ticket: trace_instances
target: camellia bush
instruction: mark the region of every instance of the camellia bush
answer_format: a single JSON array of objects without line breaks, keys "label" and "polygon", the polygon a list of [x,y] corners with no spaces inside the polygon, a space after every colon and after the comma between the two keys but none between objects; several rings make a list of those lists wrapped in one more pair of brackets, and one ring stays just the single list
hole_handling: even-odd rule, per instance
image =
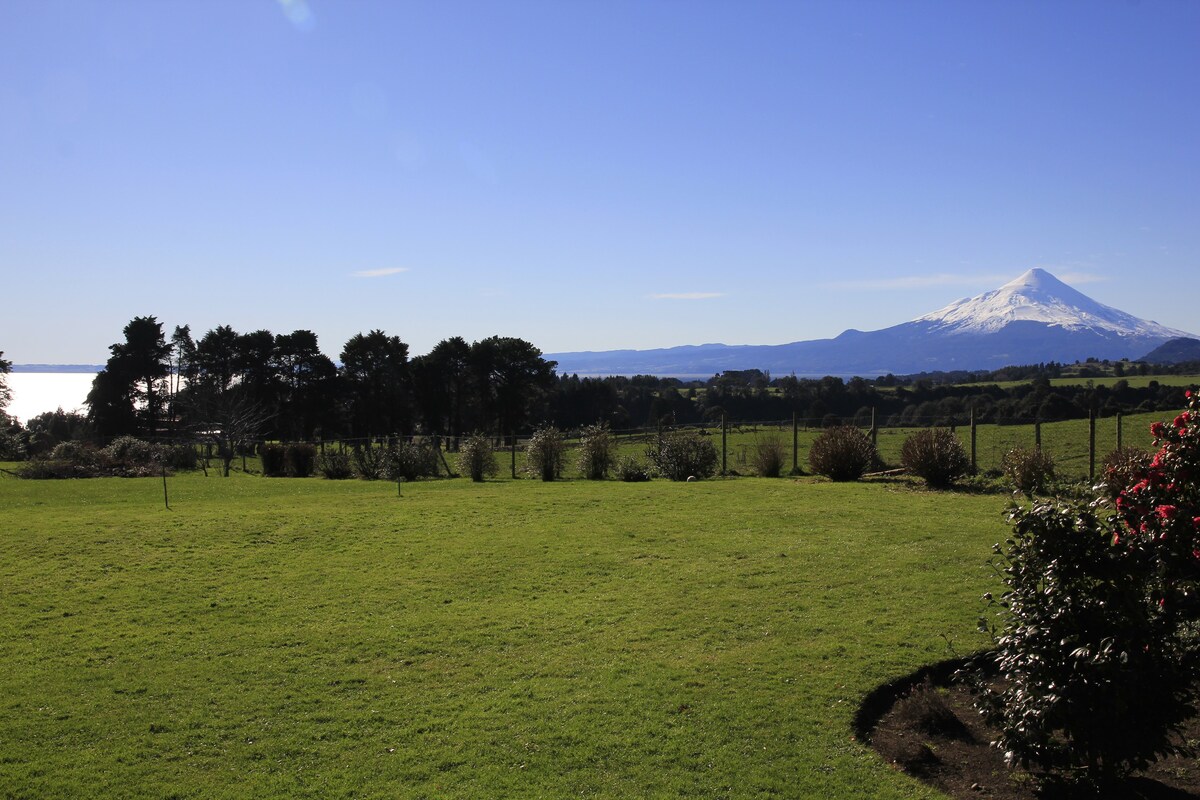
[{"label": "camellia bush", "polygon": [[999,616],[980,623],[994,637],[1000,681],[983,693],[980,707],[1000,731],[998,741],[1008,761],[1107,788],[1160,757],[1184,750],[1179,728],[1193,713],[1200,659],[1200,400],[1189,392],[1187,409],[1169,425],[1157,423],[1151,428],[1158,448],[1143,476],[1108,500],[1102,487],[1090,503],[1041,502],[1012,511],[1013,535],[1004,546],[995,546],[1007,590],[1000,598],[985,596]]}]

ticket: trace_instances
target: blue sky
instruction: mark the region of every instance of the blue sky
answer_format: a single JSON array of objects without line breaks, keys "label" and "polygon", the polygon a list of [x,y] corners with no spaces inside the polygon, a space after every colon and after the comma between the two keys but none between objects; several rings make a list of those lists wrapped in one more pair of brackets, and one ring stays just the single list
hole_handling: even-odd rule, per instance
[{"label": "blue sky", "polygon": [[0,350],[17,363],[101,363],[131,317],[155,314],[168,328],[314,329],[333,358],[351,335],[378,327],[403,338],[417,355],[448,336],[520,335],[548,352],[703,343],[781,343],[897,324],[1042,266],[1101,302],[1183,330],[1200,331],[1200,3],[1177,0],[1130,2],[520,2],[39,0],[7,3],[0,33]]}]

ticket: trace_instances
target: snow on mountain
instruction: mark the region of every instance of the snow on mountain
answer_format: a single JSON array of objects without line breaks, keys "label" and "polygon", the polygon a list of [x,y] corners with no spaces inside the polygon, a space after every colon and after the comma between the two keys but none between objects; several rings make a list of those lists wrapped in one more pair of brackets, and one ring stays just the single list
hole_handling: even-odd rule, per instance
[{"label": "snow on mountain", "polygon": [[1014,280],[997,289],[972,298],[957,301],[941,309],[917,318],[914,322],[934,322],[936,332],[949,334],[972,333],[995,333],[1015,321],[1032,321],[1072,331],[1087,330],[1125,336],[1142,336],[1172,338],[1187,335],[1182,332],[1142,319],[1095,301],[1064,283],[1044,269],[1033,268]]},{"label": "snow on mountain", "polygon": [[775,374],[865,376],[945,370],[999,369],[1004,366],[1054,361],[1065,363],[1086,359],[1137,359],[1168,340],[1196,335],[1168,328],[1096,302],[1041,269],[1032,269],[996,290],[955,303],[911,321],[874,331],[848,330],[834,338],[775,345],[740,346],[708,345],[644,350],[548,354],[563,374],[646,374],[695,377],[732,369],[762,368]]}]

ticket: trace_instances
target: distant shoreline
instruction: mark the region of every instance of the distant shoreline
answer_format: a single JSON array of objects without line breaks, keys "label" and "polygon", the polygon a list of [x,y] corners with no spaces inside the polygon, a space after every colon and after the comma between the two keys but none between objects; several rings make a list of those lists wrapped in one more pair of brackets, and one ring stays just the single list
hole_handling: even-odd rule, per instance
[{"label": "distant shoreline", "polygon": [[11,369],[12,373],[98,373],[104,369],[104,365],[68,364],[14,364]]}]

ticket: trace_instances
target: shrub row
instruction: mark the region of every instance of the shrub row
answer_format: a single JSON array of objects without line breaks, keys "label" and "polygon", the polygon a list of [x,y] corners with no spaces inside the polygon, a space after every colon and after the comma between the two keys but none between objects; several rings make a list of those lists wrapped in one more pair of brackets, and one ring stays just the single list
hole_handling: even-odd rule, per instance
[{"label": "shrub row", "polygon": [[126,436],[115,440],[107,447],[99,448],[89,443],[74,441],[63,442],[54,447],[47,458],[39,458],[28,461],[18,469],[17,474],[23,478],[34,479],[84,478],[95,477],[139,477],[156,475],[165,469],[173,471],[195,469],[199,461],[195,448],[191,444],[172,445],[156,444]]}]

